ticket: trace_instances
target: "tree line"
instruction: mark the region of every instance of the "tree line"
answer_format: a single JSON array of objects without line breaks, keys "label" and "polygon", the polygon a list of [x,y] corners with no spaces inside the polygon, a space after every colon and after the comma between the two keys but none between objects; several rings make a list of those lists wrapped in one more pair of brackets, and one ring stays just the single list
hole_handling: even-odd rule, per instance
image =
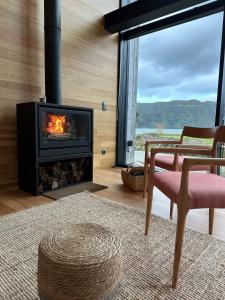
[{"label": "tree line", "polygon": [[170,129],[179,129],[185,126],[208,127],[213,127],[215,123],[216,102],[211,101],[207,101],[203,102],[196,100],[187,100],[183,101],[179,100],[175,100],[167,102],[143,103],[137,103],[136,112],[136,128],[156,128],[160,125],[162,127]]}]

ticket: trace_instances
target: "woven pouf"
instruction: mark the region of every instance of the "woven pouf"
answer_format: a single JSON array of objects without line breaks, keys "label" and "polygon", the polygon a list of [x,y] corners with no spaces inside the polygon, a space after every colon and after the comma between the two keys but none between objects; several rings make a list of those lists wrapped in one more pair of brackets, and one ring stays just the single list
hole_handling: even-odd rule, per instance
[{"label": "woven pouf", "polygon": [[38,291],[40,299],[45,300],[72,300],[77,299],[94,300],[103,299],[110,294],[117,285],[121,278],[123,261],[122,256],[121,241],[108,229],[98,225],[88,223],[86,224],[72,224],[56,230],[46,235],[40,242],[38,254]]}]

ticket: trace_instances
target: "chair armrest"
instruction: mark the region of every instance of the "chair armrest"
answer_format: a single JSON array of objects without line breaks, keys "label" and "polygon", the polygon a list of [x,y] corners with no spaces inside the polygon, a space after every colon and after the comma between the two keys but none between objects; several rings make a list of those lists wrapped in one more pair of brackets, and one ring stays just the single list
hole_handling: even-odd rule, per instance
[{"label": "chair armrest", "polygon": [[182,143],[178,140],[147,140],[145,144],[148,148],[149,145],[154,145],[161,144],[168,145],[172,144],[171,145],[173,144],[174,145]]},{"label": "chair armrest", "polygon": [[179,144],[177,145],[176,146],[176,147],[181,148],[186,148],[191,149],[189,148],[194,149],[201,149],[212,150],[212,146],[204,145],[192,144],[188,145],[190,144]]},{"label": "chair armrest", "polygon": [[174,146],[179,144],[182,142],[178,140],[147,140],[145,143],[145,161],[150,159],[149,155],[150,153],[149,154],[149,149],[148,149],[150,145],[155,145],[159,144],[166,145],[174,145]]},{"label": "chair armrest", "polygon": [[183,167],[182,171],[189,171],[192,166],[195,165],[202,165],[219,166],[225,166],[225,158],[205,158],[193,157],[191,158],[185,158],[183,163]]},{"label": "chair armrest", "polygon": [[211,150],[203,149],[185,148],[152,148],[151,151],[151,156],[155,156],[158,153],[165,153],[176,154],[193,155],[207,155],[207,156],[212,154]]}]

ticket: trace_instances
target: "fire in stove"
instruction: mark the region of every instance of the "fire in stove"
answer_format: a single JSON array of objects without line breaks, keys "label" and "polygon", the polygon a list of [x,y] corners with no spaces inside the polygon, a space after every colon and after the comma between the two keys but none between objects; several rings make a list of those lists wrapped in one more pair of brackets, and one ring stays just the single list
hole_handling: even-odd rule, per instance
[{"label": "fire in stove", "polygon": [[67,137],[69,136],[69,132],[68,132],[70,125],[68,121],[66,120],[66,116],[62,115],[58,115],[50,114],[48,116],[49,119],[47,127],[47,131],[50,137]]}]

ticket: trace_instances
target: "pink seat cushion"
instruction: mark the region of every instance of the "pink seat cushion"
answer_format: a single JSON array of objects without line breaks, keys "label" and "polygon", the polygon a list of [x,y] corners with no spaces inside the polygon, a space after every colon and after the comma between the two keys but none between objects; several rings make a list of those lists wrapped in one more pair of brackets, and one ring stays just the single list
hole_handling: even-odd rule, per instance
[{"label": "pink seat cushion", "polygon": [[[189,191],[191,203],[191,208],[225,208],[225,178],[218,176],[214,174],[206,173],[197,173],[189,172]],[[169,172],[164,172],[154,173],[153,181],[155,186],[160,190],[168,197],[172,200],[177,203],[180,186],[181,178],[181,172],[167,171]]]},{"label": "pink seat cushion", "polygon": [[161,168],[163,169],[170,170],[172,171],[173,169],[174,155],[156,155],[155,158],[155,164],[156,166]]},{"label": "pink seat cushion", "polygon": [[[174,170],[173,164],[174,160],[174,155],[162,155],[158,154],[160,155],[156,155],[155,160],[155,165],[160,168],[172,171]],[[210,166],[206,165],[196,165],[198,166],[193,166],[191,169],[191,171],[198,171],[202,170],[206,171],[210,171]],[[179,170],[182,170],[183,160],[184,160],[184,156],[179,156],[178,159],[178,166]]]}]

